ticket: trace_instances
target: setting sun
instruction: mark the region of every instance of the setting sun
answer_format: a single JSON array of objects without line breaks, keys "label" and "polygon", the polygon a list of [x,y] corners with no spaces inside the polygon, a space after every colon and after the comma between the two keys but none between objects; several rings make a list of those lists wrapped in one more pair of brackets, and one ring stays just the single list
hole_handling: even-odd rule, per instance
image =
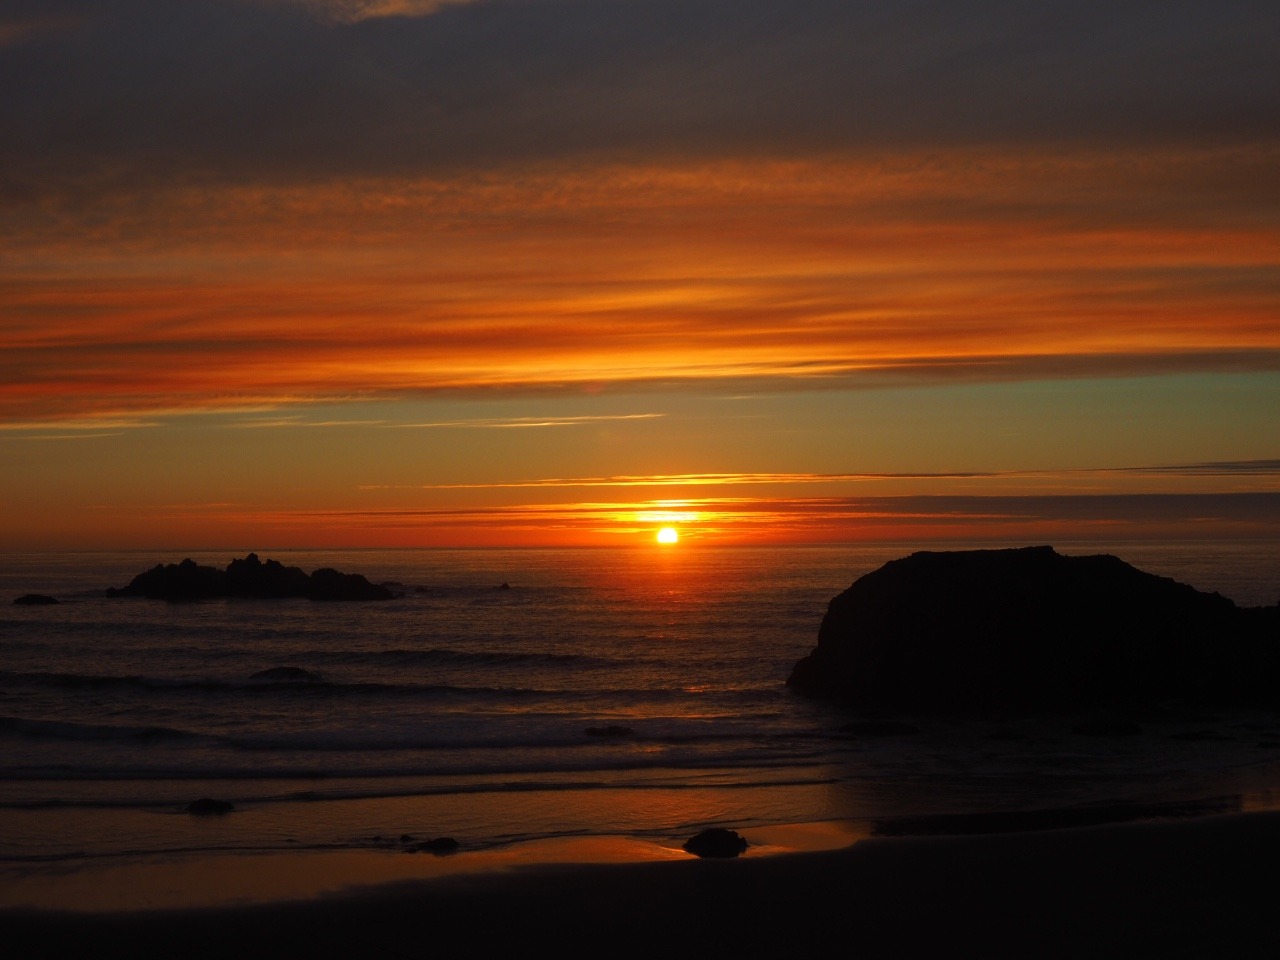
[{"label": "setting sun", "polygon": [[663,527],[657,533],[656,538],[659,543],[666,544],[673,544],[679,541],[679,536],[677,530],[672,527]]}]

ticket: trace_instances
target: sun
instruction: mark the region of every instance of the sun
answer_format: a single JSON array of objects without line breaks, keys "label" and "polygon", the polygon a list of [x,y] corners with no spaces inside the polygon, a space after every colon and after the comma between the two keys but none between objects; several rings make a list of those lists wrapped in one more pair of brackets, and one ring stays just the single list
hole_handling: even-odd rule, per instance
[{"label": "sun", "polygon": [[678,531],[672,527],[663,527],[657,531],[656,537],[657,542],[664,544],[673,544],[678,542],[679,538]]}]

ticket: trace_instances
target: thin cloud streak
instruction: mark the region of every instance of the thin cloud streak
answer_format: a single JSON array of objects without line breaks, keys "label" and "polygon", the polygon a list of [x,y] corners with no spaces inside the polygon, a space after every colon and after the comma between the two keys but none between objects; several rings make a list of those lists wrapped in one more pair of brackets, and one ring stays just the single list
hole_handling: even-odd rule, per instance
[{"label": "thin cloud streak", "polygon": [[599,422],[647,420],[663,418],[666,414],[654,413],[603,415],[587,415],[543,417],[472,418],[459,420],[382,424],[392,428],[417,429],[447,428],[452,429],[517,429],[590,425]]},{"label": "thin cloud streak", "polygon": [[1244,475],[1280,478],[1280,460],[1260,460],[1174,465],[1112,467],[1041,470],[967,471],[937,472],[791,473],[778,472],[629,475],[602,477],[557,478],[469,483],[391,484],[361,484],[360,490],[400,489],[405,490],[461,490],[553,488],[699,486],[773,485],[800,485],[846,483],[894,480],[955,480],[1075,477],[1101,476],[1114,473],[1131,473],[1170,477],[1211,475],[1216,476]]},{"label": "thin cloud streak", "polygon": [[[641,486],[705,486],[771,484],[809,484],[891,479],[930,479],[990,477],[998,474],[975,472],[950,473],[818,474],[784,473],[717,473],[571,478],[549,478],[525,481],[492,482],[488,483],[397,485],[366,484],[359,487],[363,490],[388,489],[512,489],[546,487],[618,487]],[[1006,477],[1014,474],[999,474]]]},{"label": "thin cloud streak", "polygon": [[1159,494],[1063,496],[930,496],[850,498],[698,498],[620,503],[524,504],[503,507],[369,510],[311,510],[262,514],[260,522],[283,529],[313,525],[329,530],[400,530],[420,535],[464,530],[484,540],[487,533],[510,542],[530,533],[570,533],[567,543],[621,543],[666,524],[679,523],[683,540],[707,539],[723,543],[795,540],[813,542],[863,539],[1008,537],[1069,534],[1078,539],[1152,535],[1273,537],[1280,533],[1280,492],[1244,494]]}]

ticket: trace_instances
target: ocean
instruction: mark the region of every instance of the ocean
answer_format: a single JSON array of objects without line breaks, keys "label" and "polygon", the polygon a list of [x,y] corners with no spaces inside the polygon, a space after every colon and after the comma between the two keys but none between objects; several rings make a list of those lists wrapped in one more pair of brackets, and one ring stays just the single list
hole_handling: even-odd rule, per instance
[{"label": "ocean", "polygon": [[[249,552],[10,554],[0,563],[0,877],[121,859],[233,852],[395,850],[426,839],[449,837],[465,852],[552,838],[622,836],[674,847],[699,829],[839,821],[868,825],[925,815],[1211,801],[1237,810],[1280,802],[1280,724],[1270,715],[1169,715],[1143,719],[1141,736],[1097,737],[1074,732],[1071,717],[943,722],[909,717],[917,732],[880,736],[848,733],[849,711],[798,696],[784,685],[793,664],[812,649],[827,603],[860,576],[920,545],[725,548],[687,542],[671,547],[568,549],[255,551],[306,571],[328,566],[398,585],[390,601],[227,600],[177,603],[105,595],[157,563],[195,562],[220,567]],[[1280,544],[1270,542],[1056,544],[1062,553],[1113,553],[1137,567],[1228,596],[1244,607],[1273,603],[1280,597]],[[194,817],[186,807],[202,797],[232,804],[226,816]],[[53,595],[57,606],[18,606],[10,601],[26,592]]]}]

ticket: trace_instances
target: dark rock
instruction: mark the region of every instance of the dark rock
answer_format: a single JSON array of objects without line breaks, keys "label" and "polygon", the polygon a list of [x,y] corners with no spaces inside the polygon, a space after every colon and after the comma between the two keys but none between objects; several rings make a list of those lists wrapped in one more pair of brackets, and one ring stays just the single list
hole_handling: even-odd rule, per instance
[{"label": "dark rock", "polygon": [[618,738],[634,736],[635,732],[632,728],[625,726],[612,724],[604,726],[594,726],[586,728],[586,734],[592,736]]},{"label": "dark rock", "polygon": [[698,833],[683,844],[682,849],[701,858],[731,858],[736,857],[748,848],[748,842],[735,831],[723,828],[709,828]]},{"label": "dark rock", "polygon": [[108,588],[107,597],[136,596],[173,601],[189,601],[226,596],[226,573],[215,568],[199,566],[188,557],[178,564],[158,565],[134,577],[128,586],[123,588]]},{"label": "dark rock", "polygon": [[159,565],[138,575],[125,588],[108,588],[107,597],[137,596],[172,601],[188,601],[223,598],[268,599],[306,597],[316,600],[376,600],[391,599],[396,595],[384,586],[372,584],[363,575],[342,573],[326,567],[309,575],[298,567],[287,567],[275,560],[262,561],[251,552],[247,557],[231,561],[225,570],[198,565],[189,558],[178,564]]},{"label": "dark rock", "polygon": [[295,667],[275,667],[258,671],[250,676],[249,680],[266,683],[313,683],[322,680],[319,675],[303,668]]},{"label": "dark rock", "polygon": [[457,840],[450,837],[438,837],[423,842],[411,843],[404,848],[404,852],[409,853],[428,852],[438,856],[446,856],[457,852],[460,846]]},{"label": "dark rock", "polygon": [[189,804],[186,808],[186,812],[195,815],[203,816],[216,815],[224,815],[234,810],[234,805],[227,801],[208,798],[201,798]]},{"label": "dark rock", "polygon": [[28,594],[15,598],[14,604],[21,605],[55,605],[60,602],[56,599],[49,596],[38,594]]},{"label": "dark rock", "polygon": [[225,587],[228,596],[252,598],[280,598],[306,596],[310,588],[311,582],[307,574],[299,567],[287,567],[275,560],[260,561],[256,553],[250,553],[247,557],[231,561],[225,570]]},{"label": "dark rock", "polygon": [[829,603],[814,651],[795,665],[787,683],[799,693],[837,700],[868,710],[916,713],[1013,713],[1170,700],[1280,703],[1280,607],[1239,608],[1226,598],[1138,570],[1113,556],[1062,556],[1048,546],[1016,549],[915,553],[865,575]]},{"label": "dark rock", "polygon": [[395,594],[384,586],[371,583],[361,574],[345,574],[327,567],[312,572],[307,596],[312,600],[325,601],[356,601],[393,599]]},{"label": "dark rock", "polygon": [[510,590],[511,588],[509,582],[504,582],[495,589],[502,590]]}]

